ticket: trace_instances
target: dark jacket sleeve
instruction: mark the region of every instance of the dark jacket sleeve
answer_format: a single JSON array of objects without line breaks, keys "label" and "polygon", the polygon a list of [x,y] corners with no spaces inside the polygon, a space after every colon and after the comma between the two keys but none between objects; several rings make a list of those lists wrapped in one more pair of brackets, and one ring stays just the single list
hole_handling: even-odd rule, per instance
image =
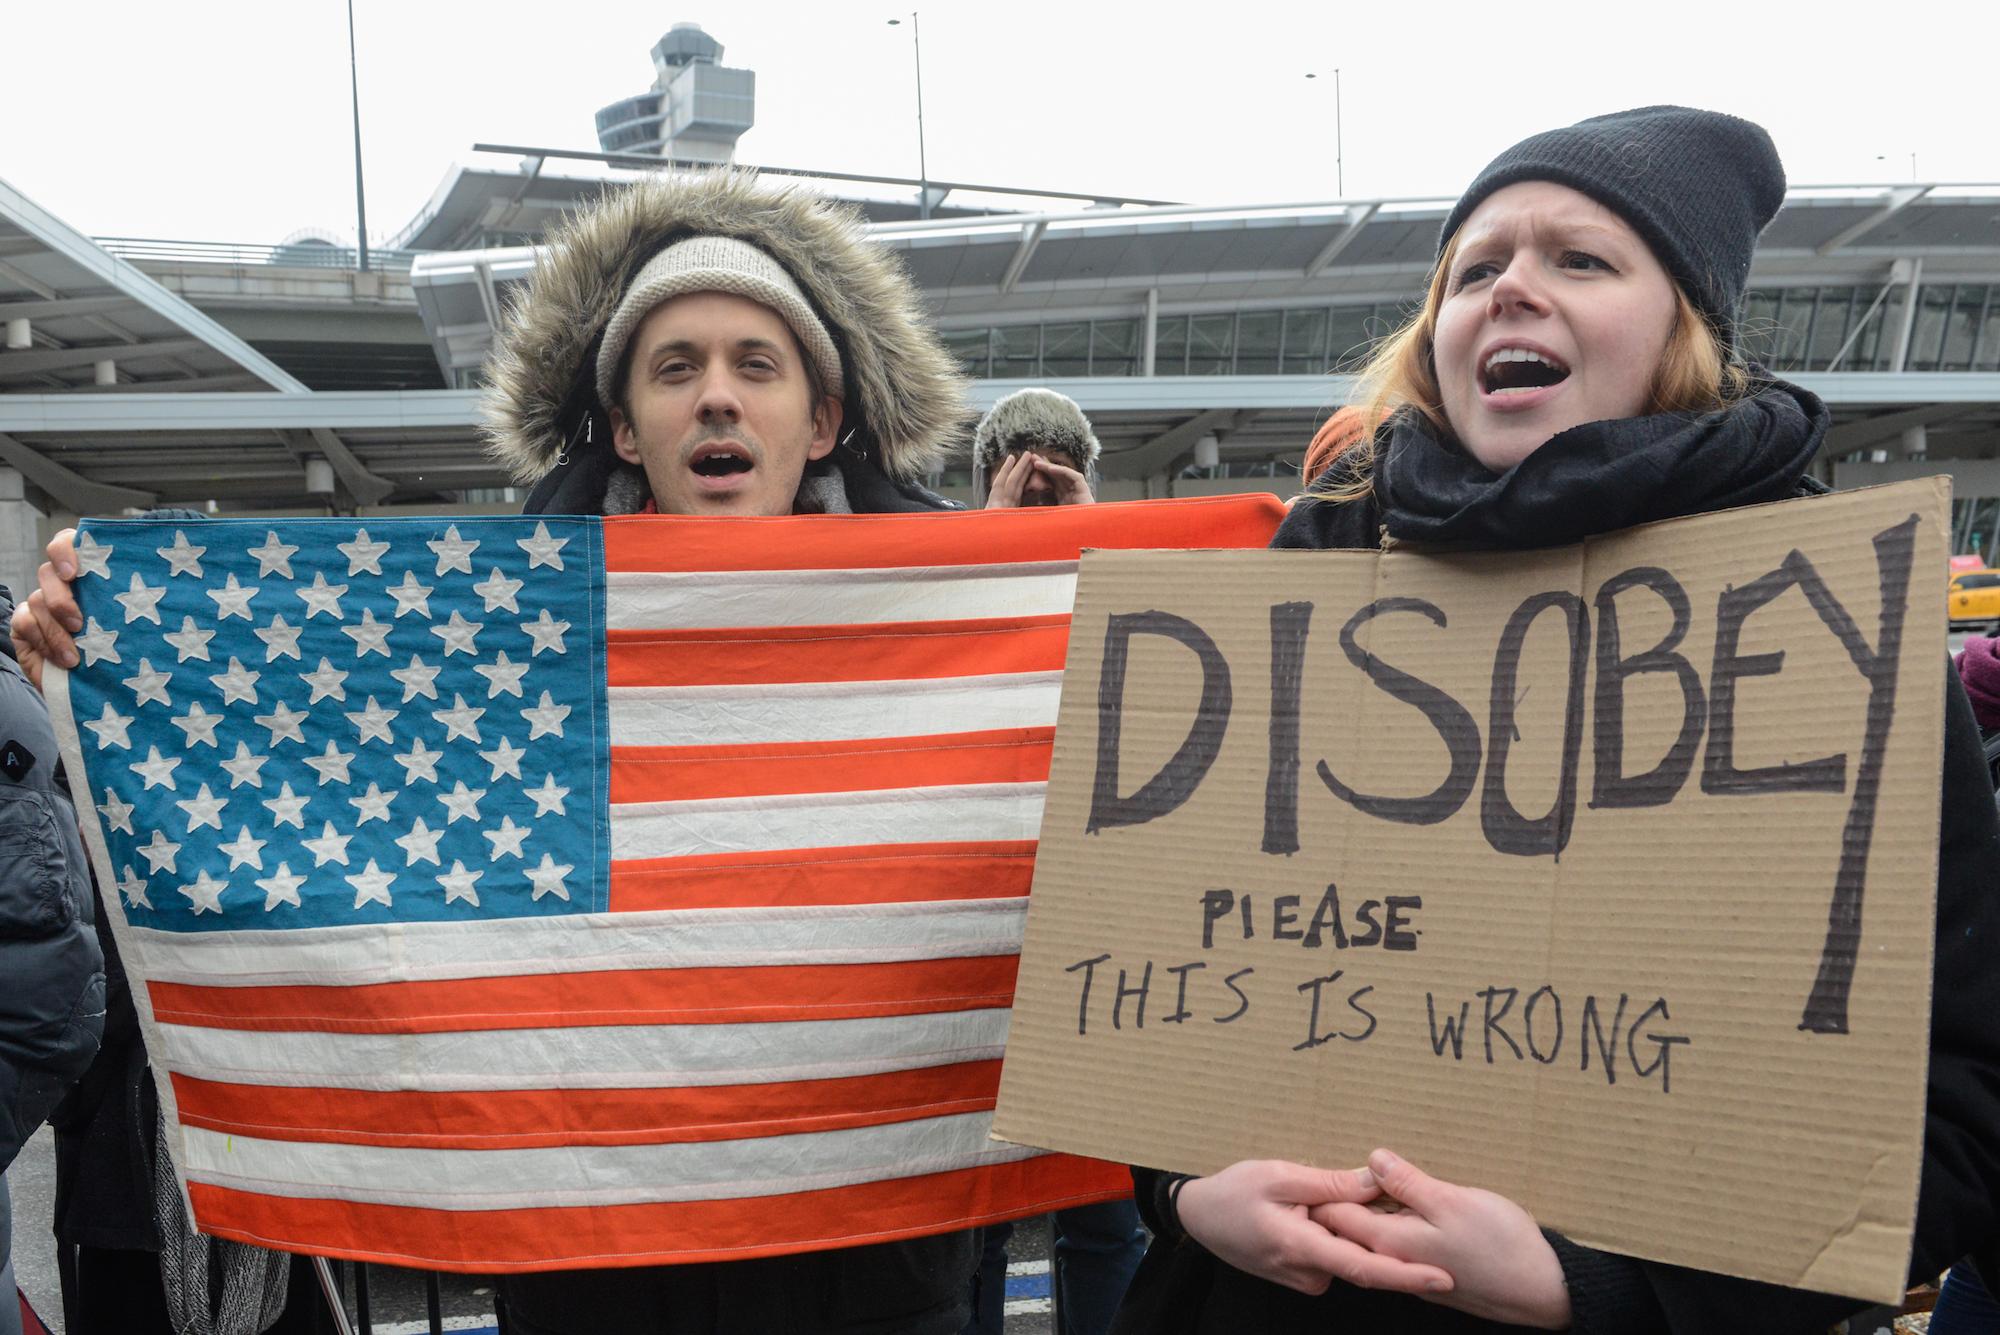
[{"label": "dark jacket sleeve", "polygon": [[[0,1170],[12,1160],[97,1052],[104,1012],[103,959],[94,930],[88,870],[72,805],[58,774],[58,749],[45,704],[8,653],[0,658],[0,981],[0,1153]],[[12,597],[0,588],[0,615],[12,615]]]},{"label": "dark jacket sleeve", "polygon": [[[1929,1282],[1960,1258],[1992,1248],[2000,1228],[2000,971],[1992,964],[2000,949],[2000,828],[1976,723],[1958,675],[1948,667],[1931,1033],[1924,1151],[1910,1278],[1912,1284]],[[1569,1283],[1577,1332],[1661,1330],[1675,1332],[1817,1330],[1861,1308],[1861,1302],[1596,1252],[1550,1234]]]}]

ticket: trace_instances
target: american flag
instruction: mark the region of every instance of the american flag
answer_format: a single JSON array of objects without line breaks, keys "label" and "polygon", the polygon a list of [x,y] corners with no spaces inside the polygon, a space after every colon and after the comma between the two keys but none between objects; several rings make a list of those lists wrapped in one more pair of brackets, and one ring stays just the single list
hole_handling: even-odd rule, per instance
[{"label": "american flag", "polygon": [[648,517],[86,522],[78,536],[81,667],[47,677],[70,772],[167,1111],[175,1164],[203,1232],[291,1250],[461,1270],[530,1270],[766,1256],[939,1232],[1123,1194],[1124,1170],[987,1138],[1009,1014],[1080,548],[1263,546],[1281,513],[1269,496],[972,514],[719,520]]}]

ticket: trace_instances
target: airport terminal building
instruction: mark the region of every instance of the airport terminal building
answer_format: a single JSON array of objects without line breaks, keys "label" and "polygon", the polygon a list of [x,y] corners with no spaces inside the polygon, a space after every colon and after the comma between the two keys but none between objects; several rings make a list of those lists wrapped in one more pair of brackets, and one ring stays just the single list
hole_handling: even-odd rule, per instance
[{"label": "airport terminal building", "polygon": [[[719,42],[680,24],[654,49],[655,87],[599,113],[600,153],[479,145],[387,247],[366,253],[306,235],[273,244],[87,236],[0,181],[0,580],[24,587],[48,532],[78,515],[173,503],[227,513],[370,513],[513,510],[518,500],[475,436],[482,366],[512,287],[532,271],[543,232],[582,199],[648,171],[714,169],[754,119],[754,75],[724,66]],[[878,242],[899,252],[930,303],[943,338],[975,379],[977,408],[1022,385],[1052,384],[1082,403],[1103,442],[1106,499],[1297,487],[1297,465],[1315,428],[1349,393],[1343,371],[1419,297],[1451,199],[1327,199],[1259,206],[1085,197],[955,182],[861,179],[786,167],[771,175],[860,205]],[[1836,415],[1821,474],[1840,488],[1944,472],[1955,478],[1955,550],[1993,558],[2000,525],[2000,183],[1796,186],[1764,239],[1751,280],[1743,342],[1755,359],[1820,394]],[[962,468],[932,479],[950,494],[970,494]]]}]

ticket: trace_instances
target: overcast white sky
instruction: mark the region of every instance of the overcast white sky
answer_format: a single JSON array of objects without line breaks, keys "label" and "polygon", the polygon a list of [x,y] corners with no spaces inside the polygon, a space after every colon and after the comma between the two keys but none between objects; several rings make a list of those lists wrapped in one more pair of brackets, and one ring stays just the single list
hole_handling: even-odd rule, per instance
[{"label": "overcast white sky", "polygon": [[[1652,0],[1648,3],[1233,3],[1221,6],[959,1],[922,7],[925,130],[933,178],[1217,203],[1320,200],[1335,197],[1333,81],[1302,76],[1341,66],[1348,195],[1451,195],[1494,153],[1525,134],[1605,111],[1666,100],[1718,108],[1757,119],[1773,133],[1795,185],[1910,179],[1912,151],[1923,180],[2000,182],[1999,6],[1988,0],[1910,0],[1897,6]],[[351,237],[355,219],[344,0],[0,1],[0,177],[90,234],[271,243],[306,225]],[[915,176],[917,164],[910,26],[887,27],[899,0],[765,0],[761,3],[479,0],[355,0],[369,229],[378,241],[404,226],[476,141],[594,150],[594,110],[650,85],[649,47],[674,21],[698,21],[726,46],[725,63],[758,72],[757,124],[739,144],[742,162]]]}]

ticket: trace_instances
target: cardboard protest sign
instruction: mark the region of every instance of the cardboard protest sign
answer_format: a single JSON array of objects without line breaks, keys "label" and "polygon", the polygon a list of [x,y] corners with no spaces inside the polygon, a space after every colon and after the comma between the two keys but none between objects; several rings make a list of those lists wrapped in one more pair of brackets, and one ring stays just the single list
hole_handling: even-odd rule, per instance
[{"label": "cardboard protest sign", "polygon": [[1101,552],[1084,559],[995,1135],[1028,1144],[1196,1173],[1255,1156],[1350,1167],[1384,1144],[1441,1177],[1502,1192],[1579,1242],[1653,1259],[1882,1301],[1903,1291],[1922,1149],[1946,639],[1934,579],[1946,555],[1948,482],[1934,480],[1661,523],[1558,550],[1514,554]]}]

